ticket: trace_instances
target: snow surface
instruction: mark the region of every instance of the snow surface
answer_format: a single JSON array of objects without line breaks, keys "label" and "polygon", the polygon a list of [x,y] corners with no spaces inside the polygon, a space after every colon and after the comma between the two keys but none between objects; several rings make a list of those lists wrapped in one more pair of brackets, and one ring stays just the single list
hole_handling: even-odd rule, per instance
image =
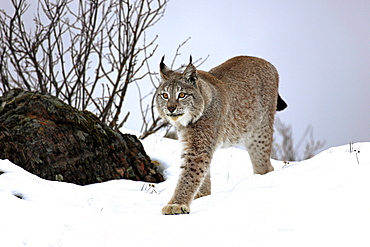
[{"label": "snow surface", "polygon": [[353,148],[361,152],[349,152],[349,145],[329,149],[309,160],[285,164],[280,161],[272,161],[276,171],[263,175],[253,175],[252,169],[247,152],[237,148],[221,149],[216,152],[212,164],[212,195],[194,200],[190,215],[161,216],[161,209],[170,198],[175,187],[179,172],[180,158],[180,148],[177,141],[152,136],[143,141],[145,148],[150,156],[161,163],[160,167],[165,175],[167,181],[153,186],[149,183],[119,180],[85,186],[53,181],[47,181],[29,173],[6,160],[0,160],[0,247],[25,246],[43,247],[47,246],[78,247],[110,246],[291,246],[370,246],[370,201],[368,197],[370,189],[370,143],[356,143]]}]

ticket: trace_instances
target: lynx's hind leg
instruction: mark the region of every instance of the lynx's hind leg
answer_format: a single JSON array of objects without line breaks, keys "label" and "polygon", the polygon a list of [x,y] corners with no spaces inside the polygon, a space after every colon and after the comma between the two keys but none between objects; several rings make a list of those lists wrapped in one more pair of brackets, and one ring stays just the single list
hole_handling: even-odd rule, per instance
[{"label": "lynx's hind leg", "polygon": [[272,146],[273,136],[273,128],[261,128],[252,133],[248,141],[246,146],[253,166],[254,174],[265,174],[269,172],[275,170],[271,164],[270,159]]}]

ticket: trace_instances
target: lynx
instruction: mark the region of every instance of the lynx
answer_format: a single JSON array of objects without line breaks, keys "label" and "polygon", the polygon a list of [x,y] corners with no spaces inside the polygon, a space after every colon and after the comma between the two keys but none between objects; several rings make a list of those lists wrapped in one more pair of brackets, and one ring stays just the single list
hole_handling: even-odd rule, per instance
[{"label": "lynx", "polygon": [[268,62],[260,58],[245,56],[237,56],[206,72],[197,70],[193,64],[190,56],[190,62],[182,73],[173,71],[164,64],[164,56],[160,64],[160,74],[162,80],[156,92],[156,106],[161,117],[171,123],[176,129],[182,145],[182,170],[172,198],[162,210],[162,214],[190,214],[190,205],[193,199],[211,194],[210,165],[213,154],[218,147],[228,147],[234,145],[244,144],[249,153],[255,174],[264,174],[274,170],[270,162],[270,157],[272,145],[274,117],[276,110],[283,110],[287,105],[280,97],[278,93],[278,73],[274,66]]}]

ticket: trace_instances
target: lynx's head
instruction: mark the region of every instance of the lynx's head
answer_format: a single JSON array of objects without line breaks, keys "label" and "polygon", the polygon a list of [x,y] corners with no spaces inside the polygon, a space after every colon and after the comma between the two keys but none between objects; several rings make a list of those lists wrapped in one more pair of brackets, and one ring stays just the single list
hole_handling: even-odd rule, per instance
[{"label": "lynx's head", "polygon": [[196,121],[202,116],[204,108],[204,100],[199,88],[198,73],[190,58],[190,62],[183,73],[173,71],[163,63],[164,58],[163,56],[160,66],[160,74],[162,80],[156,92],[156,103],[159,114],[173,125],[177,126],[179,124],[186,127],[187,125]]}]

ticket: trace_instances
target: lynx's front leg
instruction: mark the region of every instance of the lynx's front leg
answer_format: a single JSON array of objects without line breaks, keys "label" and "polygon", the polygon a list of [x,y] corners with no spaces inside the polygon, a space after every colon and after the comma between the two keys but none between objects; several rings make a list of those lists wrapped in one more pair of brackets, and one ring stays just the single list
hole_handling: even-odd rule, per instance
[{"label": "lynx's front leg", "polygon": [[166,215],[175,214],[186,214],[190,213],[190,205],[197,193],[202,196],[210,194],[210,180],[209,169],[212,156],[212,151],[209,146],[198,145],[193,143],[188,143],[184,145],[182,170],[173,196],[166,206],[162,209],[162,213]]}]

